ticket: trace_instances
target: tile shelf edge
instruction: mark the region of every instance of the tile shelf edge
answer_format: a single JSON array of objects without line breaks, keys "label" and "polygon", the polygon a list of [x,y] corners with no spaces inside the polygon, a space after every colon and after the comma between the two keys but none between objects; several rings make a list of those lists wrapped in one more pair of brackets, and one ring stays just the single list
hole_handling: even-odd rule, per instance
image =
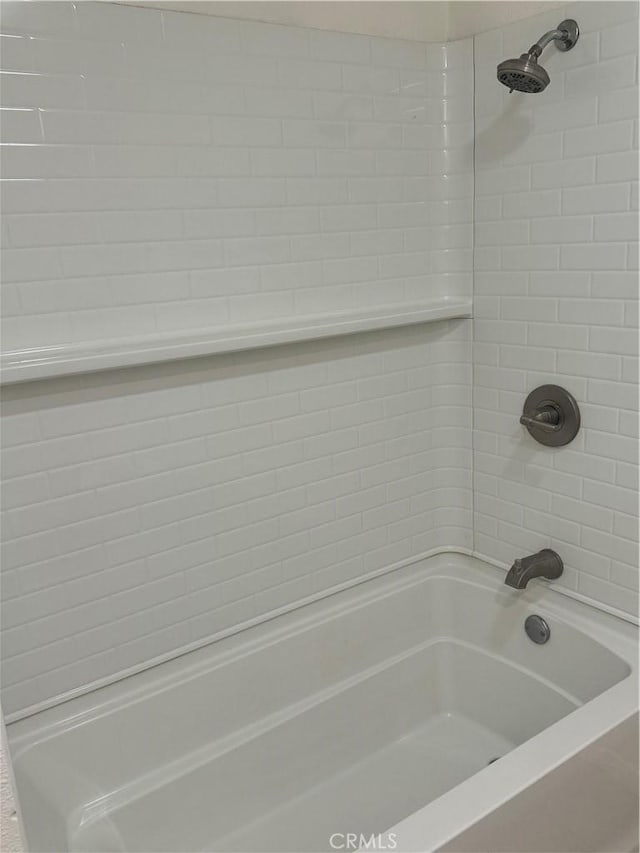
[{"label": "tile shelf edge", "polygon": [[99,341],[88,343],[74,343],[7,352],[0,356],[0,384],[5,385],[202,357],[327,338],[451,319],[471,318],[473,302],[469,299],[443,297],[428,302],[386,305],[367,310],[332,312],[236,326],[222,326]]}]

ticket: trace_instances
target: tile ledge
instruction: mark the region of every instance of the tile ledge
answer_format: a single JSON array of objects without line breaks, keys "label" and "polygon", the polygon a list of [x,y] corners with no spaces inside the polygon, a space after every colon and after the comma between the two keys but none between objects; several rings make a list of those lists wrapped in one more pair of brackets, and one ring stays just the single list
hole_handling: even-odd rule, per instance
[{"label": "tile ledge", "polygon": [[236,326],[222,326],[115,339],[106,339],[88,343],[65,344],[6,352],[0,355],[0,383],[6,385],[72,375],[235,352],[299,342],[459,318],[470,318],[472,314],[472,300],[442,297],[427,302],[383,305],[366,310],[346,311],[303,316]]}]

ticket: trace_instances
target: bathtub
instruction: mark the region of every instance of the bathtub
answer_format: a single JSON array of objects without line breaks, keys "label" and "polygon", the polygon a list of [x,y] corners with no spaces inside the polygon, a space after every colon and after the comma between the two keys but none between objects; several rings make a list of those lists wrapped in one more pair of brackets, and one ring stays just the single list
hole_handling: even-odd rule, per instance
[{"label": "bathtub", "polygon": [[[503,847],[475,849],[548,849],[524,844],[516,809],[528,814],[526,795],[531,792],[538,824],[548,824],[554,811],[580,822],[588,844],[606,844],[597,834],[612,822],[605,802],[575,796],[581,784],[603,784],[616,804],[617,843],[633,846],[637,823],[633,742],[638,704],[636,627],[560,594],[538,580],[521,593],[503,585],[504,573],[475,559],[455,554],[442,554],[366,582],[161,665],[10,725],[8,733],[28,845],[34,851],[315,851],[356,849],[437,850],[473,849],[473,828],[490,844],[488,822],[498,819]],[[544,646],[533,643],[523,629],[526,616],[539,613],[550,624],[551,638]],[[570,771],[573,762],[576,783],[554,784],[554,774]],[[545,790],[555,790],[554,803],[544,804]],[[558,850],[584,849],[560,844]]]}]

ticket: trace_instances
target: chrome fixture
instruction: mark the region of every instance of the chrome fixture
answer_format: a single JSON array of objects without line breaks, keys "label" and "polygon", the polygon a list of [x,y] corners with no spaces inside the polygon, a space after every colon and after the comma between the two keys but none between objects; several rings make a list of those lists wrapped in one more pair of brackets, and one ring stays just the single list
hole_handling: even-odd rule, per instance
[{"label": "chrome fixture", "polygon": [[530,639],[537,644],[543,644],[549,641],[551,631],[546,620],[537,614],[534,614],[527,617],[524,624],[525,631]]},{"label": "chrome fixture", "polygon": [[510,92],[516,91],[528,93],[538,93],[544,90],[550,82],[549,75],[543,67],[537,63],[543,50],[550,42],[555,41],[558,49],[562,51],[567,51],[573,48],[579,37],[579,30],[577,22],[572,19],[566,19],[560,23],[556,29],[547,32],[524,54],[519,57],[506,60],[500,63],[497,68],[497,79],[511,90]]},{"label": "chrome fixture", "polygon": [[550,549],[543,549],[537,553],[524,558],[520,558],[515,560],[505,579],[506,584],[516,589],[524,589],[530,580],[540,577],[550,580],[555,580],[563,574],[563,561],[556,552]]},{"label": "chrome fixture", "polygon": [[554,385],[544,385],[537,388],[529,394],[525,401],[520,423],[526,427],[530,435],[541,444],[548,446],[562,446],[571,442],[577,434],[580,428],[581,420],[579,407],[574,397],[562,387]]}]

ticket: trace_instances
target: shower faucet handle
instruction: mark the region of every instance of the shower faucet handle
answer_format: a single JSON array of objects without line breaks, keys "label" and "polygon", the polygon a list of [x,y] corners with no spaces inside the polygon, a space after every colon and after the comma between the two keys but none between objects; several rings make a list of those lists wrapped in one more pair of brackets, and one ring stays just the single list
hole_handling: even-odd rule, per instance
[{"label": "shower faucet handle", "polygon": [[559,411],[552,407],[539,411],[534,416],[522,415],[520,418],[520,423],[525,426],[532,427],[548,431],[558,431],[561,427],[561,415]]}]

